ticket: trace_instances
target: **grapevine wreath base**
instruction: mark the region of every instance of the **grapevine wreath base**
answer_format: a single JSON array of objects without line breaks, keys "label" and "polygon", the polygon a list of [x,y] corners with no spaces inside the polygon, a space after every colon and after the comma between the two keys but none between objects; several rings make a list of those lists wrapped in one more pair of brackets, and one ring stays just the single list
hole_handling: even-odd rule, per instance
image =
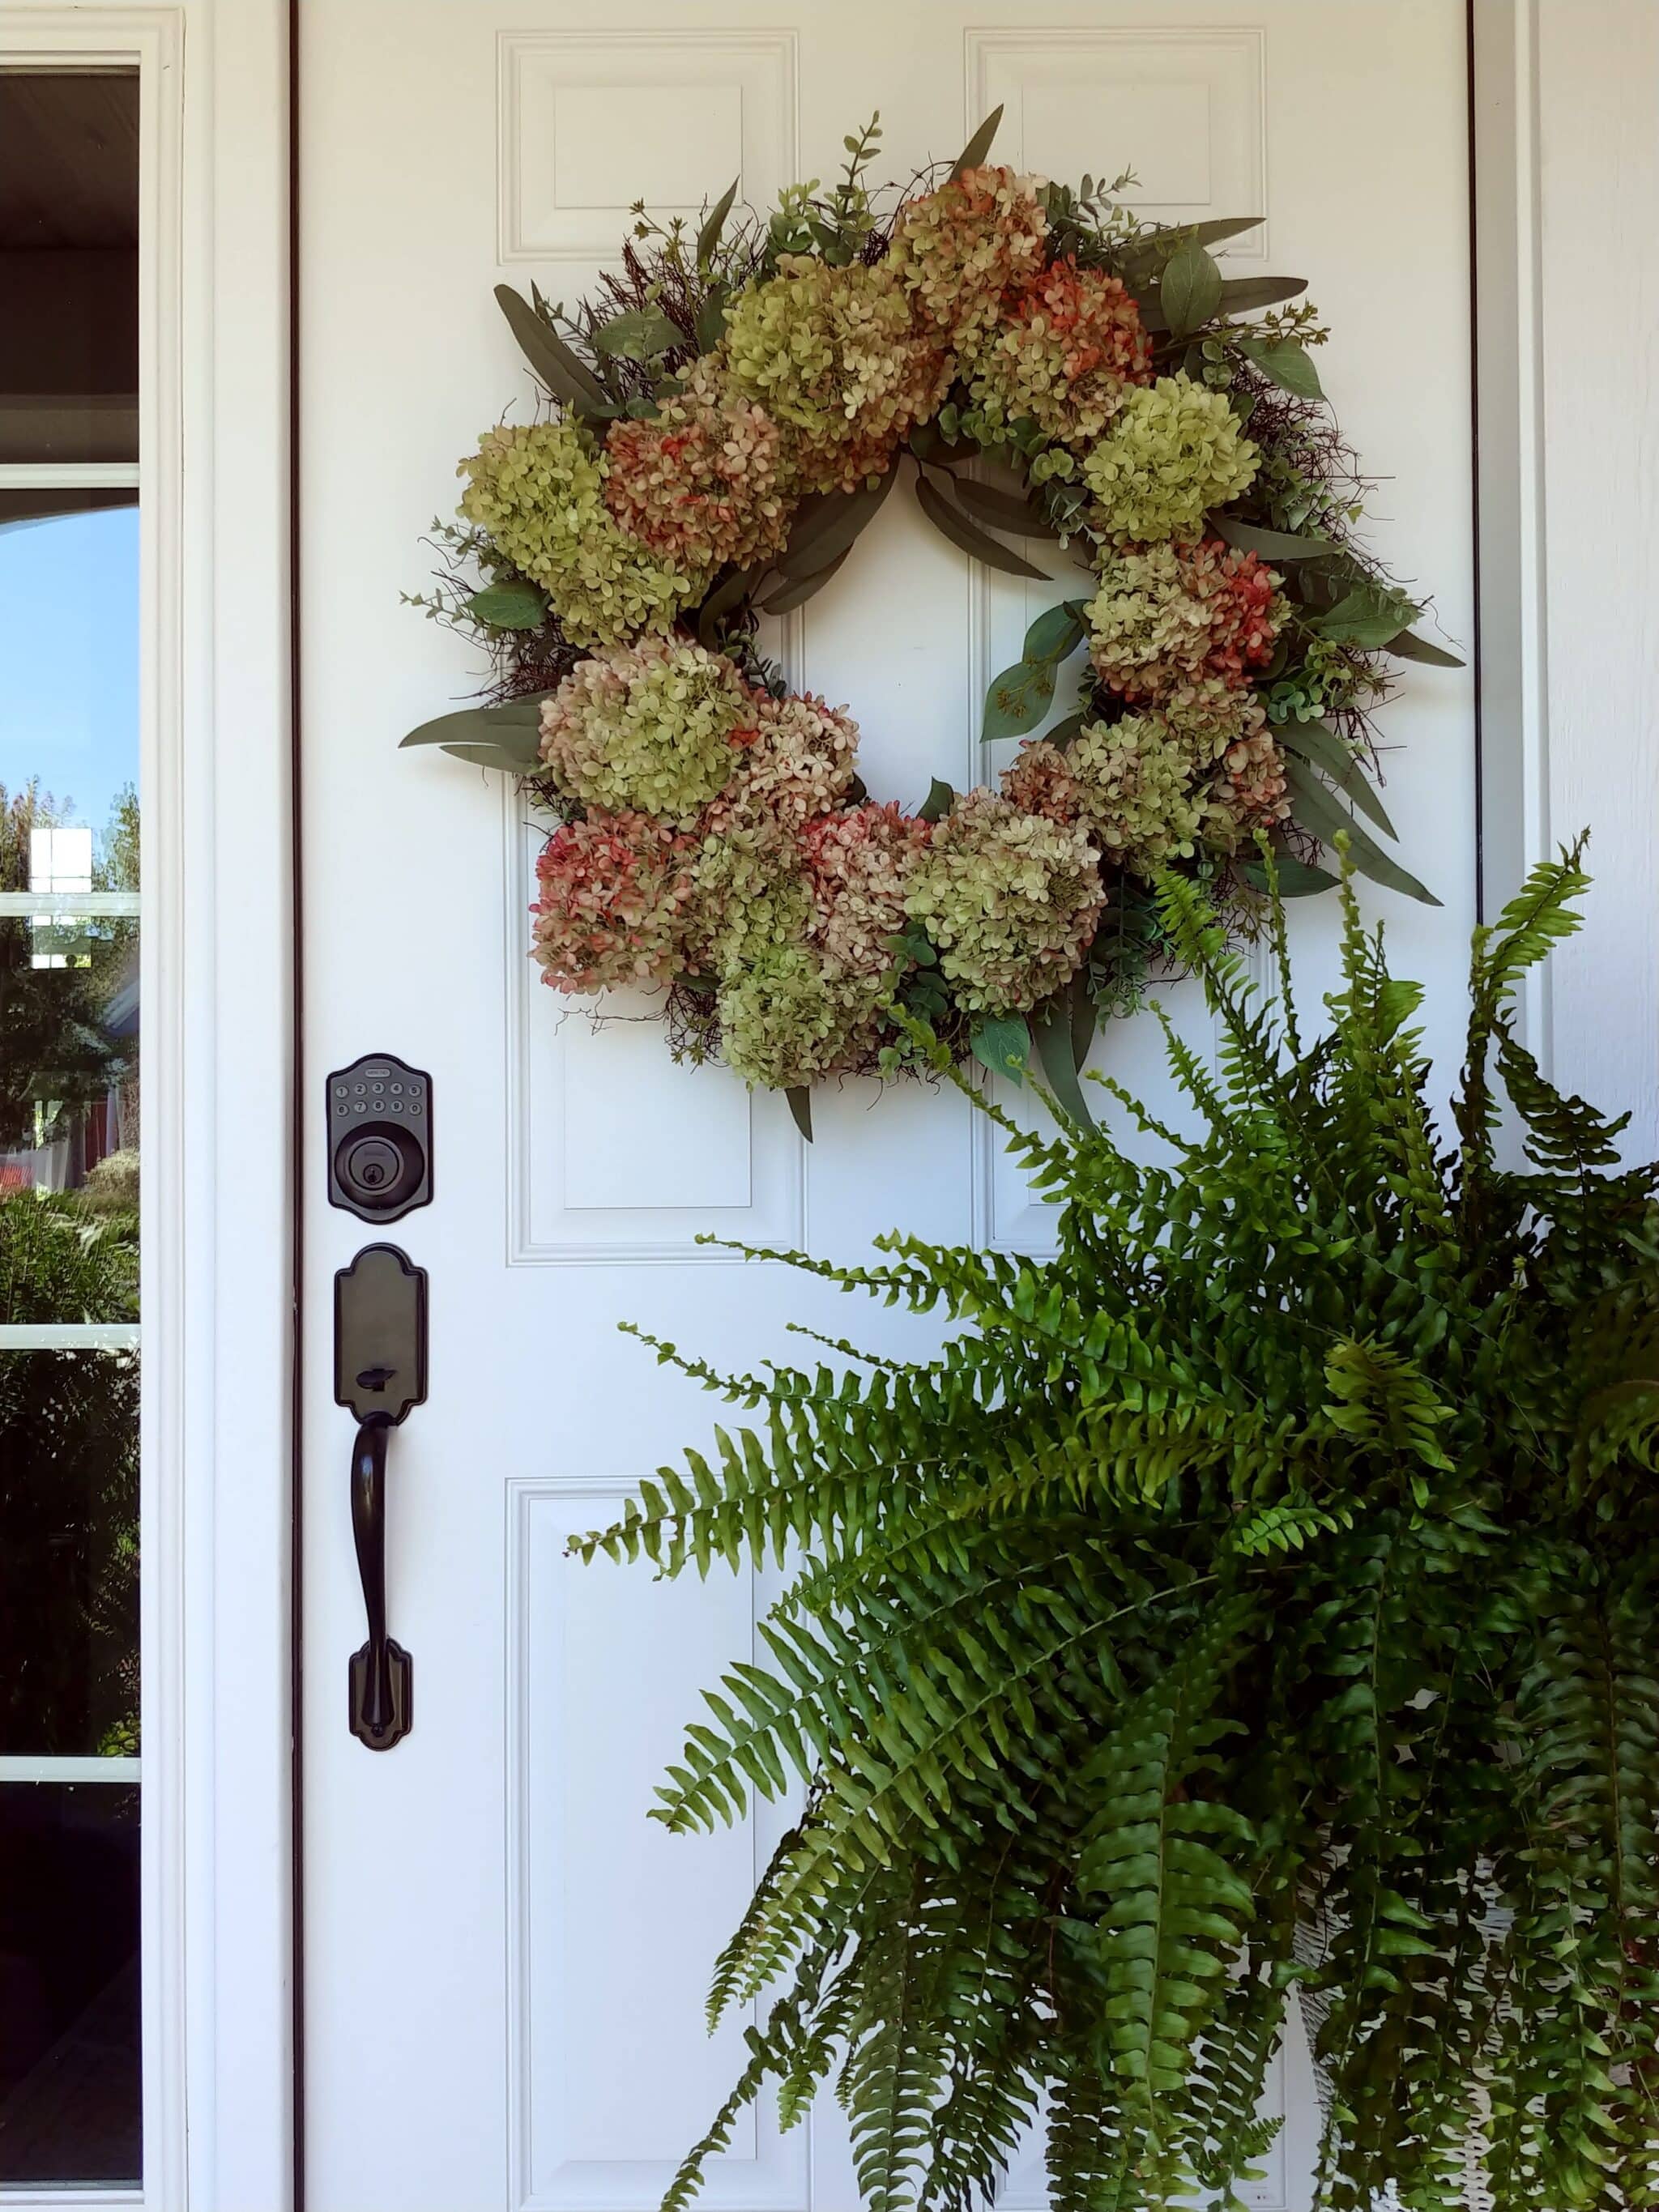
[{"label": "grapevine wreath base", "polygon": [[[910,1065],[916,1017],[951,1050],[1018,1076],[1034,1050],[1055,1094],[1080,1111],[1076,1075],[1099,1011],[1122,1011],[1167,957],[1148,875],[1171,864],[1201,878],[1248,928],[1267,868],[1291,895],[1329,884],[1314,854],[1341,835],[1358,869],[1419,899],[1431,896],[1377,842],[1394,832],[1364,769],[1389,655],[1456,665],[1411,629],[1421,613],[1356,541],[1362,488],[1328,412],[1310,349],[1325,337],[1297,279],[1226,279],[1209,249],[1257,219],[1149,227],[1120,204],[1117,184],[1053,185],[988,163],[998,111],[951,167],[887,196],[866,189],[879,124],[851,138],[841,181],[790,186],[767,218],[736,210],[734,185],[696,232],[639,217],[617,270],[572,312],[500,287],[497,296],[544,395],[535,421],[489,430],[465,462],[460,526],[434,525],[447,567],[417,605],[483,641],[494,662],[487,702],[425,725],[409,738],[513,773],[556,821],[539,859],[532,951],[554,988],[587,995],[624,985],[657,988],[676,1056],[720,1060],[750,1084],[785,1090],[808,1133],[807,1087],[821,1078]],[[983,734],[1029,737],[994,789],[935,787],[916,812],[866,790],[848,710],[789,690],[765,652],[762,620],[797,608],[837,574],[902,474],[929,520],[963,555],[1019,577],[1049,579],[1018,547],[1047,539],[1078,587],[1030,626],[1021,659],[990,686]],[[1037,738],[1080,647],[1076,700]]]}]

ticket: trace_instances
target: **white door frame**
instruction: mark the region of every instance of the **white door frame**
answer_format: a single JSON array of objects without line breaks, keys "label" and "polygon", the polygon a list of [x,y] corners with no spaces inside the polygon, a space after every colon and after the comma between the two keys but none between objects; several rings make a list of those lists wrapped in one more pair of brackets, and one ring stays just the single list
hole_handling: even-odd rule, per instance
[{"label": "white door frame", "polygon": [[[146,422],[146,1109],[164,1141],[153,1149],[143,1307],[152,1413],[145,1443],[145,1978],[147,2204],[170,2212],[288,2212],[294,2193],[292,1437],[296,1085],[290,626],[289,37],[301,0],[188,0],[172,9],[9,3],[0,21],[0,54],[133,55],[149,74],[146,295],[153,403]],[[1535,1043],[1559,1077],[1636,1112],[1632,1148],[1659,1151],[1659,721],[1650,708],[1659,556],[1643,348],[1659,318],[1659,264],[1650,253],[1659,178],[1649,122],[1659,89],[1659,9],[1620,0],[1468,0],[1474,68],[1484,874],[1489,908],[1532,860],[1586,819],[1597,823],[1598,891],[1589,927],[1529,1010]],[[1603,343],[1592,360],[1578,339],[1594,309]]]}]

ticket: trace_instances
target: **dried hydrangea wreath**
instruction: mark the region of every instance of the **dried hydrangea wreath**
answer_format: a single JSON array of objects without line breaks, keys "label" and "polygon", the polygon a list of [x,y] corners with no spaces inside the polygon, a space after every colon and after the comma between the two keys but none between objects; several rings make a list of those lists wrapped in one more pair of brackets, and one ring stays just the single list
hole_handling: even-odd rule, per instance
[{"label": "dried hydrangea wreath", "polygon": [[[1354,542],[1361,490],[1307,349],[1324,338],[1297,279],[1226,279],[1207,249],[1255,219],[1172,228],[1139,223],[1114,198],[1126,185],[1053,185],[988,164],[994,115],[946,174],[926,173],[886,206],[866,187],[879,125],[851,139],[841,182],[790,186],[769,220],[736,211],[734,185],[692,234],[640,217],[618,270],[572,313],[500,287],[497,296],[548,400],[537,421],[493,428],[464,464],[463,527],[434,525],[447,562],[435,591],[412,602],[483,641],[495,666],[486,703],[426,725],[409,737],[514,773],[558,821],[539,859],[533,955],[562,992],[659,987],[677,1055],[721,1059],[750,1084],[786,1090],[805,1133],[815,1079],[906,1066],[911,1047],[891,1008],[921,1015],[953,1051],[1018,1075],[1034,1048],[1055,1092],[1081,1110],[1076,1073],[1099,1010],[1127,1006],[1163,954],[1149,872],[1171,863],[1205,878],[1249,927],[1265,839],[1285,891],[1322,889],[1315,851],[1342,832],[1359,870],[1427,898],[1352,810],[1395,834],[1364,770],[1388,654],[1455,665],[1410,629],[1422,612]],[[1059,670],[1086,645],[1076,708],[1018,753],[994,790],[935,787],[916,813],[865,790],[848,711],[791,691],[762,651],[760,619],[796,608],[839,572],[908,459],[921,512],[964,554],[1016,576],[1048,579],[1006,541],[1052,540],[1088,573],[1078,592],[1040,617],[987,701],[987,738],[1033,732],[1051,713]]]}]

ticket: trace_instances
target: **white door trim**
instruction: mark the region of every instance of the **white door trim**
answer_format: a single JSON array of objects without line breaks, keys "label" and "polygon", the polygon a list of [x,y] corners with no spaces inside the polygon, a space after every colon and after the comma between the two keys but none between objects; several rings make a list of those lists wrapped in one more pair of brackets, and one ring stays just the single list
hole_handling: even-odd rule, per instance
[{"label": "white door trim", "polygon": [[[149,58],[151,245],[144,277],[157,366],[146,431],[146,562],[155,648],[146,666],[147,1073],[157,1112],[170,1097],[169,1146],[157,1157],[144,1292],[155,1422],[146,1438],[146,1850],[147,2193],[142,2202],[179,2212],[285,2212],[293,2191],[290,1704],[293,1077],[289,505],[289,0],[189,0],[178,9],[46,7],[15,0],[0,23],[0,52]],[[1642,143],[1659,77],[1659,16],[1637,30],[1622,0],[1472,0],[1477,141],[1486,884],[1490,902],[1584,810],[1605,818],[1597,901],[1615,980],[1569,1016],[1539,1000],[1534,1039],[1567,1080],[1612,1013],[1638,1030],[1620,1066],[1646,1149],[1659,1146],[1655,823],[1621,818],[1659,774],[1659,729],[1651,713],[1612,727],[1576,702],[1586,653],[1613,654],[1613,684],[1627,705],[1640,695],[1655,590],[1653,541],[1624,533],[1618,573],[1593,552],[1605,518],[1559,459],[1546,467],[1545,430],[1560,435],[1585,372],[1574,302],[1594,297],[1632,245],[1591,186]],[[1552,611],[1595,589],[1613,595],[1608,623],[1577,648]],[[1626,511],[1643,497],[1640,362],[1631,355]],[[1650,205],[1628,205],[1632,232],[1650,225]]]}]

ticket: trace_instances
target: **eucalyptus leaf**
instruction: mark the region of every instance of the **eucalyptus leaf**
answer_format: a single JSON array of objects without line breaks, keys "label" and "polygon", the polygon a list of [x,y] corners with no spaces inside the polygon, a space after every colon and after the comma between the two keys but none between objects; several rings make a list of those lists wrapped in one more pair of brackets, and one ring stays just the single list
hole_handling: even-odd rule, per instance
[{"label": "eucalyptus leaf", "polygon": [[994,678],[988,690],[981,736],[985,743],[1030,732],[1043,719],[1053,701],[1055,682],[1054,666],[1051,660],[1026,659],[1010,666]]},{"label": "eucalyptus leaf", "polygon": [[787,1087],[785,1095],[793,1120],[805,1141],[810,1144],[813,1141],[811,1090],[806,1085]]},{"label": "eucalyptus leaf", "polygon": [[522,776],[534,772],[542,766],[538,755],[532,754],[527,758],[506,745],[465,742],[446,742],[439,748],[444,752],[474,765],[516,776]]},{"label": "eucalyptus leaf", "polygon": [[831,581],[849,559],[851,549],[847,548],[821,568],[805,575],[786,581],[759,603],[759,611],[769,617],[780,617],[799,608]]},{"label": "eucalyptus leaf", "polygon": [[775,563],[781,574],[793,579],[817,574],[847,550],[876,514],[890,490],[896,471],[890,469],[873,487],[863,484],[853,492],[815,495],[799,505],[786,547]]},{"label": "eucalyptus leaf", "polygon": [[976,1024],[972,1033],[970,1047],[974,1057],[992,1073],[1022,1085],[1030,1060],[1032,1036],[1024,1018],[1017,1015],[994,1018],[983,1018]]},{"label": "eucalyptus leaf", "polygon": [[919,819],[930,823],[937,823],[950,813],[956,802],[957,793],[947,781],[935,776],[931,781],[928,794],[918,812]]},{"label": "eucalyptus leaf", "polygon": [[979,126],[963,149],[950,171],[950,179],[953,182],[966,171],[982,166],[992,145],[1004,113],[1004,106],[1000,104]]},{"label": "eucalyptus leaf", "polygon": [[1209,526],[1229,545],[1274,562],[1292,562],[1328,556],[1340,550],[1329,540],[1277,530],[1244,521],[1218,510],[1209,516]]},{"label": "eucalyptus leaf", "polygon": [[600,382],[559,337],[548,323],[511,286],[499,284],[494,293],[528,363],[553,396],[580,411],[611,408],[614,404]]},{"label": "eucalyptus leaf", "polygon": [[489,585],[469,597],[466,609],[473,617],[495,629],[511,631],[530,631],[538,629],[547,616],[549,603],[545,592],[527,581],[514,580]]},{"label": "eucalyptus leaf", "polygon": [[750,590],[761,570],[752,568],[736,568],[708,592],[698,610],[696,620],[699,641],[706,648],[714,643],[724,617],[736,609]]},{"label": "eucalyptus leaf", "polygon": [[1411,632],[1404,632],[1389,641],[1387,650],[1395,657],[1434,666],[1454,668],[1462,667],[1466,664],[1457,654]]},{"label": "eucalyptus leaf", "polygon": [[1303,343],[1287,338],[1271,344],[1260,341],[1243,341],[1238,349],[1276,384],[1299,398],[1322,400],[1324,396],[1316,366]]},{"label": "eucalyptus leaf", "polygon": [[[1340,878],[1328,871],[1304,861],[1287,848],[1276,848],[1273,856],[1274,878],[1280,896],[1287,899],[1314,896],[1334,887]],[[1240,872],[1254,889],[1265,895],[1268,890],[1267,872],[1259,859],[1243,863]]]},{"label": "eucalyptus leaf", "polygon": [[1302,757],[1323,771],[1334,784],[1389,838],[1399,836],[1352,747],[1340,732],[1322,723],[1285,724],[1276,733],[1282,748]]},{"label": "eucalyptus leaf", "polygon": [[942,534],[972,557],[1004,573],[1044,582],[1051,580],[1045,571],[1030,563],[985,532],[938,489],[926,476],[919,477],[915,494],[923,513]]},{"label": "eucalyptus leaf", "polygon": [[1159,301],[1170,331],[1177,337],[1185,337],[1212,320],[1219,308],[1224,289],[1220,270],[1212,257],[1200,246],[1190,245],[1179,247],[1165,263],[1159,285]]},{"label": "eucalyptus leaf", "polygon": [[1310,765],[1292,755],[1285,761],[1286,780],[1297,796],[1297,817],[1325,844],[1335,848],[1338,838],[1346,835],[1351,862],[1359,873],[1425,904],[1438,907],[1442,902],[1411,874],[1385,853],[1357,819],[1346,811]]},{"label": "eucalyptus leaf", "polygon": [[1219,311],[1224,315],[1238,314],[1275,305],[1301,295],[1307,289],[1307,279],[1283,277],[1226,279],[1222,285]]},{"label": "eucalyptus leaf", "polygon": [[700,270],[708,267],[720,240],[726,222],[733,206],[741,180],[740,177],[735,179],[712,209],[699,229],[696,244],[696,259]]},{"label": "eucalyptus leaf", "polygon": [[418,726],[400,740],[400,749],[434,744],[443,746],[461,743],[494,747],[510,752],[527,768],[538,764],[541,703],[551,692],[542,690],[490,707],[473,707],[453,711]]},{"label": "eucalyptus leaf", "polygon": [[1082,1090],[1075,1050],[1073,1019],[1073,991],[1085,988],[1080,975],[1034,1018],[1031,1026],[1038,1059],[1052,1097],[1066,1117],[1087,1128],[1094,1126],[1093,1118]]},{"label": "eucalyptus leaf", "polygon": [[954,489],[960,505],[977,520],[1000,530],[1019,535],[1054,538],[1059,535],[1052,522],[1030,499],[964,476],[955,480]]},{"label": "eucalyptus leaf", "polygon": [[713,288],[698,310],[696,323],[696,341],[700,350],[705,353],[714,350],[720,343],[725,333],[730,295],[723,285]]},{"label": "eucalyptus leaf", "polygon": [[1350,643],[1363,648],[1383,647],[1401,634],[1421,611],[1413,602],[1374,584],[1365,583],[1347,592],[1314,624],[1321,635],[1334,641]]},{"label": "eucalyptus leaf", "polygon": [[1087,635],[1086,608],[1082,601],[1065,601],[1038,616],[1029,627],[1024,643],[1023,653],[1025,660],[1047,660],[1056,663],[1064,659]]}]

